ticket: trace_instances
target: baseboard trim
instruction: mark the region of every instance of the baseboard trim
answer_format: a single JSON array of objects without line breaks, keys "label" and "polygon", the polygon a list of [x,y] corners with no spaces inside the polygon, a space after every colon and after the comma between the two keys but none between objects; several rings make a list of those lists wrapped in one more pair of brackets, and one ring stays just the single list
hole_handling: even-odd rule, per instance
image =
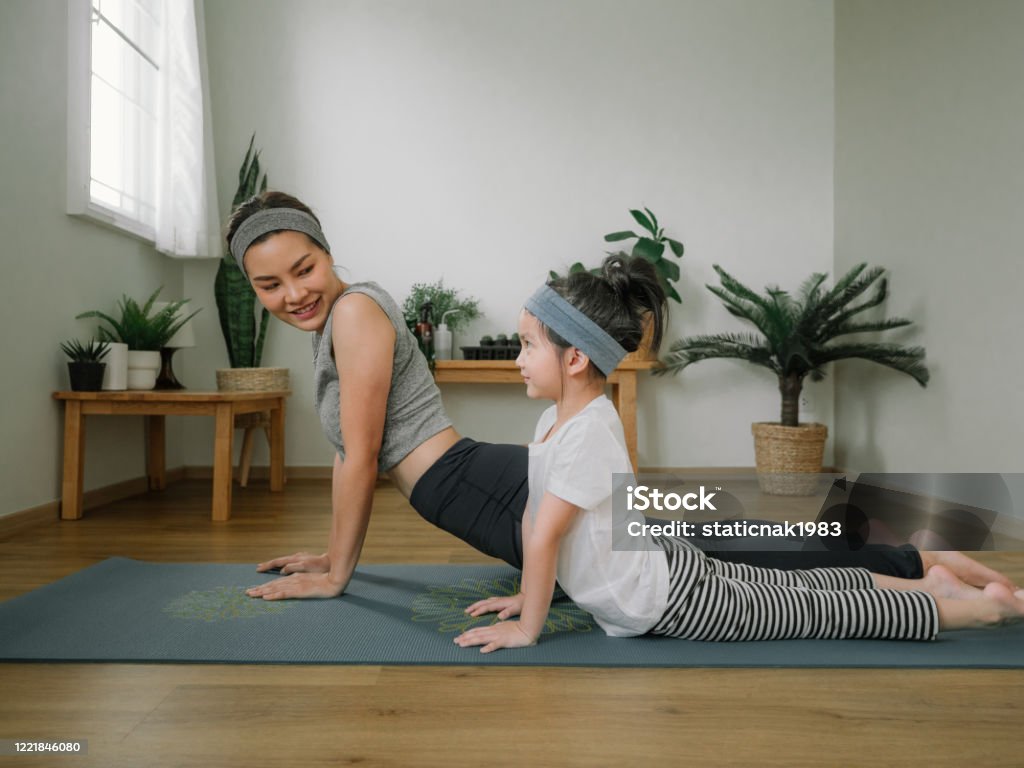
[{"label": "baseboard trim", "polygon": [[59,501],[53,501],[39,506],[14,512],[0,517],[0,541],[32,527],[53,522],[59,519]]},{"label": "baseboard trim", "polygon": [[[285,466],[285,473],[287,480],[331,480],[333,468],[329,466]],[[184,479],[194,479],[211,480],[213,475],[213,466],[197,466],[193,465],[183,467]],[[269,480],[270,474],[269,466],[262,465],[250,467],[250,480]],[[237,467],[234,474],[237,481]]]},{"label": "baseboard trim", "polygon": [[[60,520],[60,512],[61,500],[57,499],[48,503],[9,514],[0,517],[0,538],[6,537],[31,527]],[[83,492],[83,510],[85,511],[146,493],[149,489],[148,478],[144,476],[134,478]],[[177,468],[166,471],[166,478],[168,483],[180,481],[184,476],[183,468]]]}]

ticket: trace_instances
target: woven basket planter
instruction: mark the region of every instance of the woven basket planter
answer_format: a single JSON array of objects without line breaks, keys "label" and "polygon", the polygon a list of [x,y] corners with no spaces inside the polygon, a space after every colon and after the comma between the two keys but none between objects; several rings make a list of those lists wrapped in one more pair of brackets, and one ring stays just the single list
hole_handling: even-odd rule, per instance
[{"label": "woven basket planter", "polygon": [[762,492],[774,495],[805,496],[815,494],[822,465],[825,443],[828,433],[827,426],[816,423],[802,424],[796,427],[783,426],[777,423],[758,422],[751,425],[755,441],[755,456],[759,485]]},{"label": "woven basket planter", "polygon": [[[281,367],[262,367],[258,368],[238,368],[216,369],[216,376],[218,391],[277,391],[290,389],[289,369]],[[235,416],[235,428],[249,428],[269,424],[269,413],[251,413]]]}]

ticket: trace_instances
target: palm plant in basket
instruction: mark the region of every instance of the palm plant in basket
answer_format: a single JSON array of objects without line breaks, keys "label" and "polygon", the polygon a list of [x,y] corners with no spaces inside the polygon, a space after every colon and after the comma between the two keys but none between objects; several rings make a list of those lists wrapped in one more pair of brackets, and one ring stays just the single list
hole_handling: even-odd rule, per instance
[{"label": "palm plant in basket", "polygon": [[[287,368],[261,368],[264,344],[269,323],[269,312],[259,304],[249,280],[238,266],[231,254],[227,252],[220,261],[215,279],[214,290],[221,329],[227,348],[230,368],[216,370],[218,389],[286,389],[288,385]],[[252,197],[267,190],[268,181],[260,166],[260,151],[254,149],[254,133],[239,170],[238,183],[232,202],[231,210]]]},{"label": "palm plant in basket", "polygon": [[[888,296],[884,268],[870,268],[864,262],[851,269],[829,289],[823,288],[827,274],[815,273],[802,283],[797,298],[776,287],[767,287],[765,294],[756,293],[715,264],[722,286],[706,286],[733,315],[754,325],[761,334],[731,333],[692,336],[672,343],[663,361],[664,368],[655,373],[677,373],[695,363],[708,359],[729,358],[743,360],[771,370],[776,376],[781,397],[780,422],[753,424],[756,458],[761,489],[769,493],[810,493],[815,489],[814,474],[820,472],[827,430],[823,424],[799,424],[799,400],[805,378],[822,381],[827,363],[845,359],[863,359],[912,376],[923,388],[929,380],[924,348],[865,341],[846,341],[841,338],[854,334],[885,331],[910,325],[911,321],[900,317],[877,320],[859,320],[856,316],[883,303]],[[857,303],[873,286],[873,293]]]}]

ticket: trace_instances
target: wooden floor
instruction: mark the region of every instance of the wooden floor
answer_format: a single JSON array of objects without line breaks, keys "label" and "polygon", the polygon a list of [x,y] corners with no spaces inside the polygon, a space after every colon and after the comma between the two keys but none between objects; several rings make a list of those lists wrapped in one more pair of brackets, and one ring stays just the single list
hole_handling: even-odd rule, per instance
[{"label": "wooden floor", "polygon": [[[88,756],[0,757],[0,768],[19,765],[174,766],[366,766],[615,765],[774,766],[1024,766],[1024,671],[610,669],[156,665],[6,665],[1,665],[0,739],[88,739]],[[0,541],[0,600],[9,598],[114,555],[154,561],[252,562],[302,549],[323,551],[328,531],[329,485],[326,481],[291,481],[283,494],[268,494],[264,482],[235,490],[234,517],[228,524],[209,521],[209,483],[185,480],[166,490],[88,512],[83,520],[34,527]],[[466,545],[424,523],[392,488],[380,487],[363,562],[488,562]],[[1024,583],[1024,553],[986,553],[979,557]]]}]

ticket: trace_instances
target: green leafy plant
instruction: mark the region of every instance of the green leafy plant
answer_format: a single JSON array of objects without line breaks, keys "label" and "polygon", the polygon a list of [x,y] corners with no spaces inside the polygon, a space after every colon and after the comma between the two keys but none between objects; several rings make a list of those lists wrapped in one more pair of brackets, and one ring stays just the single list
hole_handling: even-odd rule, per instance
[{"label": "green leafy plant", "polygon": [[106,322],[110,327],[99,326],[100,340],[107,342],[122,342],[127,344],[130,350],[149,351],[159,351],[185,323],[197,314],[199,309],[184,317],[180,317],[179,313],[188,300],[172,301],[155,313],[150,314],[154,303],[162,288],[156,290],[141,307],[134,299],[124,295],[119,303],[120,317],[116,318],[101,311],[89,311],[78,315],[77,319],[96,317]]},{"label": "green leafy plant", "polygon": [[[856,316],[883,303],[887,296],[887,281],[882,278],[884,268],[870,268],[863,262],[850,270],[828,291],[822,287],[828,275],[816,272],[803,282],[796,299],[777,287],[767,287],[764,295],[756,293],[714,264],[722,286],[705,286],[721,300],[731,314],[753,324],[762,335],[734,333],[692,336],[673,343],[663,361],[664,367],[654,373],[677,373],[693,363],[716,358],[740,359],[769,369],[777,376],[781,399],[781,425],[796,427],[799,423],[799,398],[805,377],[817,382],[825,377],[824,366],[838,360],[856,358],[880,364],[911,376],[924,388],[929,380],[929,373],[924,363],[925,351],[922,347],[906,347],[895,344],[838,340],[841,336],[869,332],[881,332],[909,325],[911,321],[901,317],[872,321],[855,321]],[[853,303],[873,286],[874,293],[859,303]]]},{"label": "green leafy plant", "polygon": [[416,283],[411,287],[409,296],[404,301],[402,311],[407,324],[415,325],[419,317],[419,307],[429,301],[432,306],[432,322],[435,326],[440,323],[445,314],[451,310],[459,310],[449,315],[444,324],[453,332],[462,329],[472,320],[481,316],[478,299],[472,298],[462,298],[456,289],[445,287],[442,279],[434,283]]},{"label": "green leafy plant", "polygon": [[680,279],[679,265],[665,257],[666,244],[677,258],[682,258],[684,251],[683,243],[664,235],[664,229],[660,228],[656,217],[650,209],[644,208],[643,212],[631,208],[630,213],[638,224],[646,230],[647,235],[638,235],[630,230],[615,232],[605,235],[606,242],[615,242],[636,239],[631,256],[644,258],[655,267],[661,285],[667,296],[678,303],[682,303],[681,298],[674,288],[672,284]]},{"label": "green leafy plant", "polygon": [[72,362],[85,363],[99,363],[109,353],[109,342],[94,340],[90,340],[85,346],[77,339],[72,339],[60,344],[60,347]]},{"label": "green leafy plant", "polygon": [[[215,279],[214,290],[221,329],[227,348],[231,368],[260,367],[265,338],[269,322],[269,312],[260,305],[257,316],[257,297],[248,279],[238,266],[233,256],[229,252],[221,259]],[[239,171],[239,181],[231,206],[232,211],[243,202],[267,189],[267,176],[261,173],[258,150],[254,150],[254,133]]]},{"label": "green leafy plant", "polygon": [[[681,298],[672,284],[680,279],[680,270],[678,264],[665,257],[666,245],[677,258],[682,258],[685,249],[681,242],[666,236],[655,215],[650,209],[644,207],[643,211],[630,209],[630,213],[638,224],[647,232],[642,236],[630,230],[614,232],[604,236],[605,242],[619,242],[632,239],[636,240],[629,255],[646,259],[654,266],[659,282],[667,297],[681,304]],[[588,269],[579,261],[569,267],[569,274],[584,271],[589,271],[594,274],[602,274],[599,267]],[[549,272],[551,279],[556,279],[560,276],[555,271]],[[616,253],[625,256],[625,250]]]}]

